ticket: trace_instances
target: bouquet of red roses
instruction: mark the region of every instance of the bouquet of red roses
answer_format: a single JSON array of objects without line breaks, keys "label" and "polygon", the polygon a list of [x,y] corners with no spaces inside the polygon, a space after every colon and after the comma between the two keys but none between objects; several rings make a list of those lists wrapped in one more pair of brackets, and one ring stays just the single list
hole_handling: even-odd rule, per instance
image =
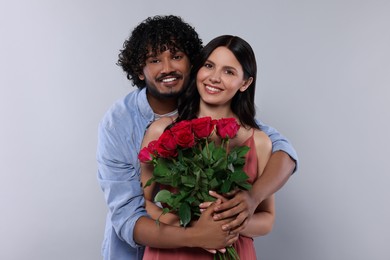
[{"label": "bouquet of red roses", "polygon": [[[210,190],[223,194],[235,189],[243,189],[248,190],[252,187],[247,181],[248,177],[243,168],[245,161],[245,156],[250,147],[245,146],[239,146],[229,149],[229,140],[236,136],[240,126],[234,118],[224,118],[217,120],[212,120],[210,116],[191,120],[184,120],[172,125],[163,132],[159,139],[151,142],[140,151],[138,158],[142,163],[152,163],[154,167],[153,177],[146,183],[145,187],[154,182],[160,184],[160,190],[153,199],[165,206],[162,214],[169,212],[177,213],[180,219],[180,224],[185,227],[194,219],[198,218],[200,214],[199,204],[206,201],[212,201],[216,199],[208,194]],[[230,247],[227,251],[232,260],[239,258],[234,248]],[[209,139],[215,133],[220,139],[219,146]],[[219,258],[226,259],[224,255],[222,257],[218,251]]]},{"label": "bouquet of red roses", "polygon": [[[240,127],[235,118],[224,118],[217,120],[213,120],[209,117],[203,117],[179,122],[166,129],[158,139],[150,143],[139,152],[139,160],[144,163],[152,163],[154,167],[153,177],[147,182],[145,186],[155,182],[168,189],[162,189],[155,195],[155,201],[167,206],[163,209],[163,213],[174,212],[178,214],[182,226],[187,226],[192,220],[200,216],[199,203],[216,200],[208,194],[210,190],[223,194],[237,188],[249,190],[251,186],[247,181],[248,177],[243,168],[245,161],[245,155],[250,148],[246,146],[238,146],[229,150],[229,140],[235,137]],[[216,145],[210,138],[214,133],[221,139],[220,145]]]}]

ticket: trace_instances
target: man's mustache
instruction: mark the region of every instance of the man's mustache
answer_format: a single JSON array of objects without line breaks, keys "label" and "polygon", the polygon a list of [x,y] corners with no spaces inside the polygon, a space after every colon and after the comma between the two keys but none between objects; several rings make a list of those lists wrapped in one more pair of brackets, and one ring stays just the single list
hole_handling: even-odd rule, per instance
[{"label": "man's mustache", "polygon": [[182,75],[176,72],[170,72],[172,73],[162,74],[158,77],[157,78],[157,79],[155,80],[160,81],[165,78],[168,77],[172,77],[180,79],[182,78]]}]

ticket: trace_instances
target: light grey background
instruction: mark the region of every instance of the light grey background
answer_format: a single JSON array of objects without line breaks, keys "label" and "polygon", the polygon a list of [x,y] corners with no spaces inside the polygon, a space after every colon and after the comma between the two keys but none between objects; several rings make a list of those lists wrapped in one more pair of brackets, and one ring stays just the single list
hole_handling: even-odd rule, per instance
[{"label": "light grey background", "polygon": [[277,218],[273,232],[269,235],[255,240],[258,256],[265,260],[346,260],[390,260],[389,158],[390,108],[390,1],[350,1],[344,0],[298,1],[189,1],[177,0],[157,1],[45,0],[0,1],[0,87],[0,177],[0,259],[67,260],[99,259],[106,210],[102,193],[97,183],[95,158],[97,125],[103,114],[114,101],[133,89],[116,63],[118,51],[131,29],[148,16],[158,14],[178,14],[194,26],[205,43],[219,34],[236,34],[247,40],[254,48],[259,64],[257,102],[262,120],[279,130],[289,138],[299,153],[300,169],[277,195]]}]

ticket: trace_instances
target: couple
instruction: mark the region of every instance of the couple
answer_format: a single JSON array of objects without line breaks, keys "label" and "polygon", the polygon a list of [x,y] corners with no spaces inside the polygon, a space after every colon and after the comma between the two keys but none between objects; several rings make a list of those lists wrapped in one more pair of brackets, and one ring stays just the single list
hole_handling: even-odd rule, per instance
[{"label": "couple", "polygon": [[[202,43],[194,29],[176,16],[155,16],[147,19],[135,28],[120,54],[119,63],[138,89],[115,103],[107,113],[100,124],[97,156],[98,164],[98,178],[109,208],[106,225],[103,252],[104,259],[143,259],[143,245],[149,246],[145,254],[152,259],[159,254],[179,252],[171,249],[185,247],[184,251],[188,250],[205,255],[210,259],[214,256],[201,248],[211,251],[235,243],[255,255],[251,237],[265,234],[270,231],[274,218],[272,194],[282,186],[296,167],[296,153],[288,142],[272,128],[260,124],[260,131],[254,119],[254,94],[256,79],[256,62],[251,48],[245,41],[237,37],[229,36],[217,37],[202,50]],[[140,177],[140,163],[137,157],[147,127],[155,121],[146,132],[144,146],[149,140],[156,139],[163,129],[176,117],[181,120],[204,116],[219,117],[235,117],[241,125],[236,141],[240,145],[247,139],[252,155],[246,156],[257,169],[248,172],[254,182],[250,192],[241,191],[222,203],[208,207],[194,225],[186,229],[173,225],[164,224],[156,225],[146,212],[144,195],[139,178],[145,178],[151,172],[144,171]],[[150,205],[151,191],[145,190],[146,206]],[[180,94],[182,98],[178,108],[177,98]],[[190,76],[191,65],[193,65],[191,81]],[[163,248],[171,250],[157,250],[153,248]],[[188,85],[187,89],[182,93],[183,87]],[[236,237],[237,232],[244,236]]]}]

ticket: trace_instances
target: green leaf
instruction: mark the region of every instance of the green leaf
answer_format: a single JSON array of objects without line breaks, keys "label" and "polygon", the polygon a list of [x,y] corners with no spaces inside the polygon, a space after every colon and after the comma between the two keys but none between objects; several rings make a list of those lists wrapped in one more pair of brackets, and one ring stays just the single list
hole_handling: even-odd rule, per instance
[{"label": "green leaf", "polygon": [[160,215],[164,215],[168,213],[169,211],[170,213],[170,209],[168,208],[163,208],[162,210],[162,214]]},{"label": "green leaf", "polygon": [[231,163],[230,162],[227,166],[227,169],[231,171],[231,172],[235,172],[235,168],[233,164]]},{"label": "green leaf", "polygon": [[239,186],[243,189],[246,190],[250,190],[252,187],[252,185],[246,182],[245,183],[241,183],[237,185]]},{"label": "green leaf", "polygon": [[218,187],[219,184],[217,180],[215,179],[217,178],[213,178],[213,179],[209,181],[208,185],[210,190],[214,190],[217,186]]},{"label": "green leaf", "polygon": [[245,157],[240,157],[242,158],[237,158],[234,162],[233,161],[234,165],[239,166],[237,165],[243,166],[244,165],[246,161]]},{"label": "green leaf", "polygon": [[214,150],[216,146],[215,147],[215,142],[213,141],[208,144],[208,148],[210,152],[214,152],[212,151]]},{"label": "green leaf", "polygon": [[231,186],[232,182],[229,180],[225,180],[223,184],[222,183],[221,192],[223,194],[229,192],[231,190]]},{"label": "green leaf", "polygon": [[208,194],[208,192],[206,193],[202,193],[202,201],[207,202],[215,201],[216,199],[216,198],[211,196],[211,195]]},{"label": "green leaf", "polygon": [[180,205],[179,210],[180,225],[184,226],[185,227],[190,223],[191,219],[191,210],[189,204],[184,202]]},{"label": "green leaf", "polygon": [[158,163],[154,168],[154,169],[153,173],[155,177],[160,177],[168,175],[170,175],[171,170],[169,168],[169,164],[165,161],[160,158],[158,159]]},{"label": "green leaf", "polygon": [[181,179],[181,183],[186,186],[189,187],[193,187],[191,188],[195,187],[195,177],[193,176],[182,176]]},{"label": "green leaf", "polygon": [[163,207],[162,212],[158,218],[157,218],[155,222],[156,222],[157,225],[161,224],[160,223],[160,218],[161,216],[166,214],[166,213],[170,212],[170,209],[168,208],[164,208]]},{"label": "green leaf", "polygon": [[238,147],[234,147],[231,151],[231,153],[236,153],[237,157],[244,157],[250,149],[250,147],[246,146],[236,146]]},{"label": "green leaf", "polygon": [[215,171],[226,169],[227,165],[227,162],[224,157],[219,157],[212,166]]},{"label": "green leaf", "polygon": [[149,186],[155,181],[154,177],[153,177],[149,179],[144,186],[144,188],[148,187]]},{"label": "green leaf", "polygon": [[187,203],[191,205],[193,203],[196,201],[195,197],[191,196],[187,198],[186,201]]},{"label": "green leaf", "polygon": [[224,148],[220,147],[217,147],[213,150],[212,155],[213,159],[225,158],[226,156],[226,150]]},{"label": "green leaf", "polygon": [[248,176],[245,172],[241,171],[237,171],[232,174],[231,173],[230,179],[231,181],[236,182],[246,181],[249,177]]},{"label": "green leaf", "polygon": [[156,203],[157,202],[168,203],[169,201],[170,199],[171,201],[172,196],[171,192],[167,190],[160,190],[156,195],[154,199]]}]

